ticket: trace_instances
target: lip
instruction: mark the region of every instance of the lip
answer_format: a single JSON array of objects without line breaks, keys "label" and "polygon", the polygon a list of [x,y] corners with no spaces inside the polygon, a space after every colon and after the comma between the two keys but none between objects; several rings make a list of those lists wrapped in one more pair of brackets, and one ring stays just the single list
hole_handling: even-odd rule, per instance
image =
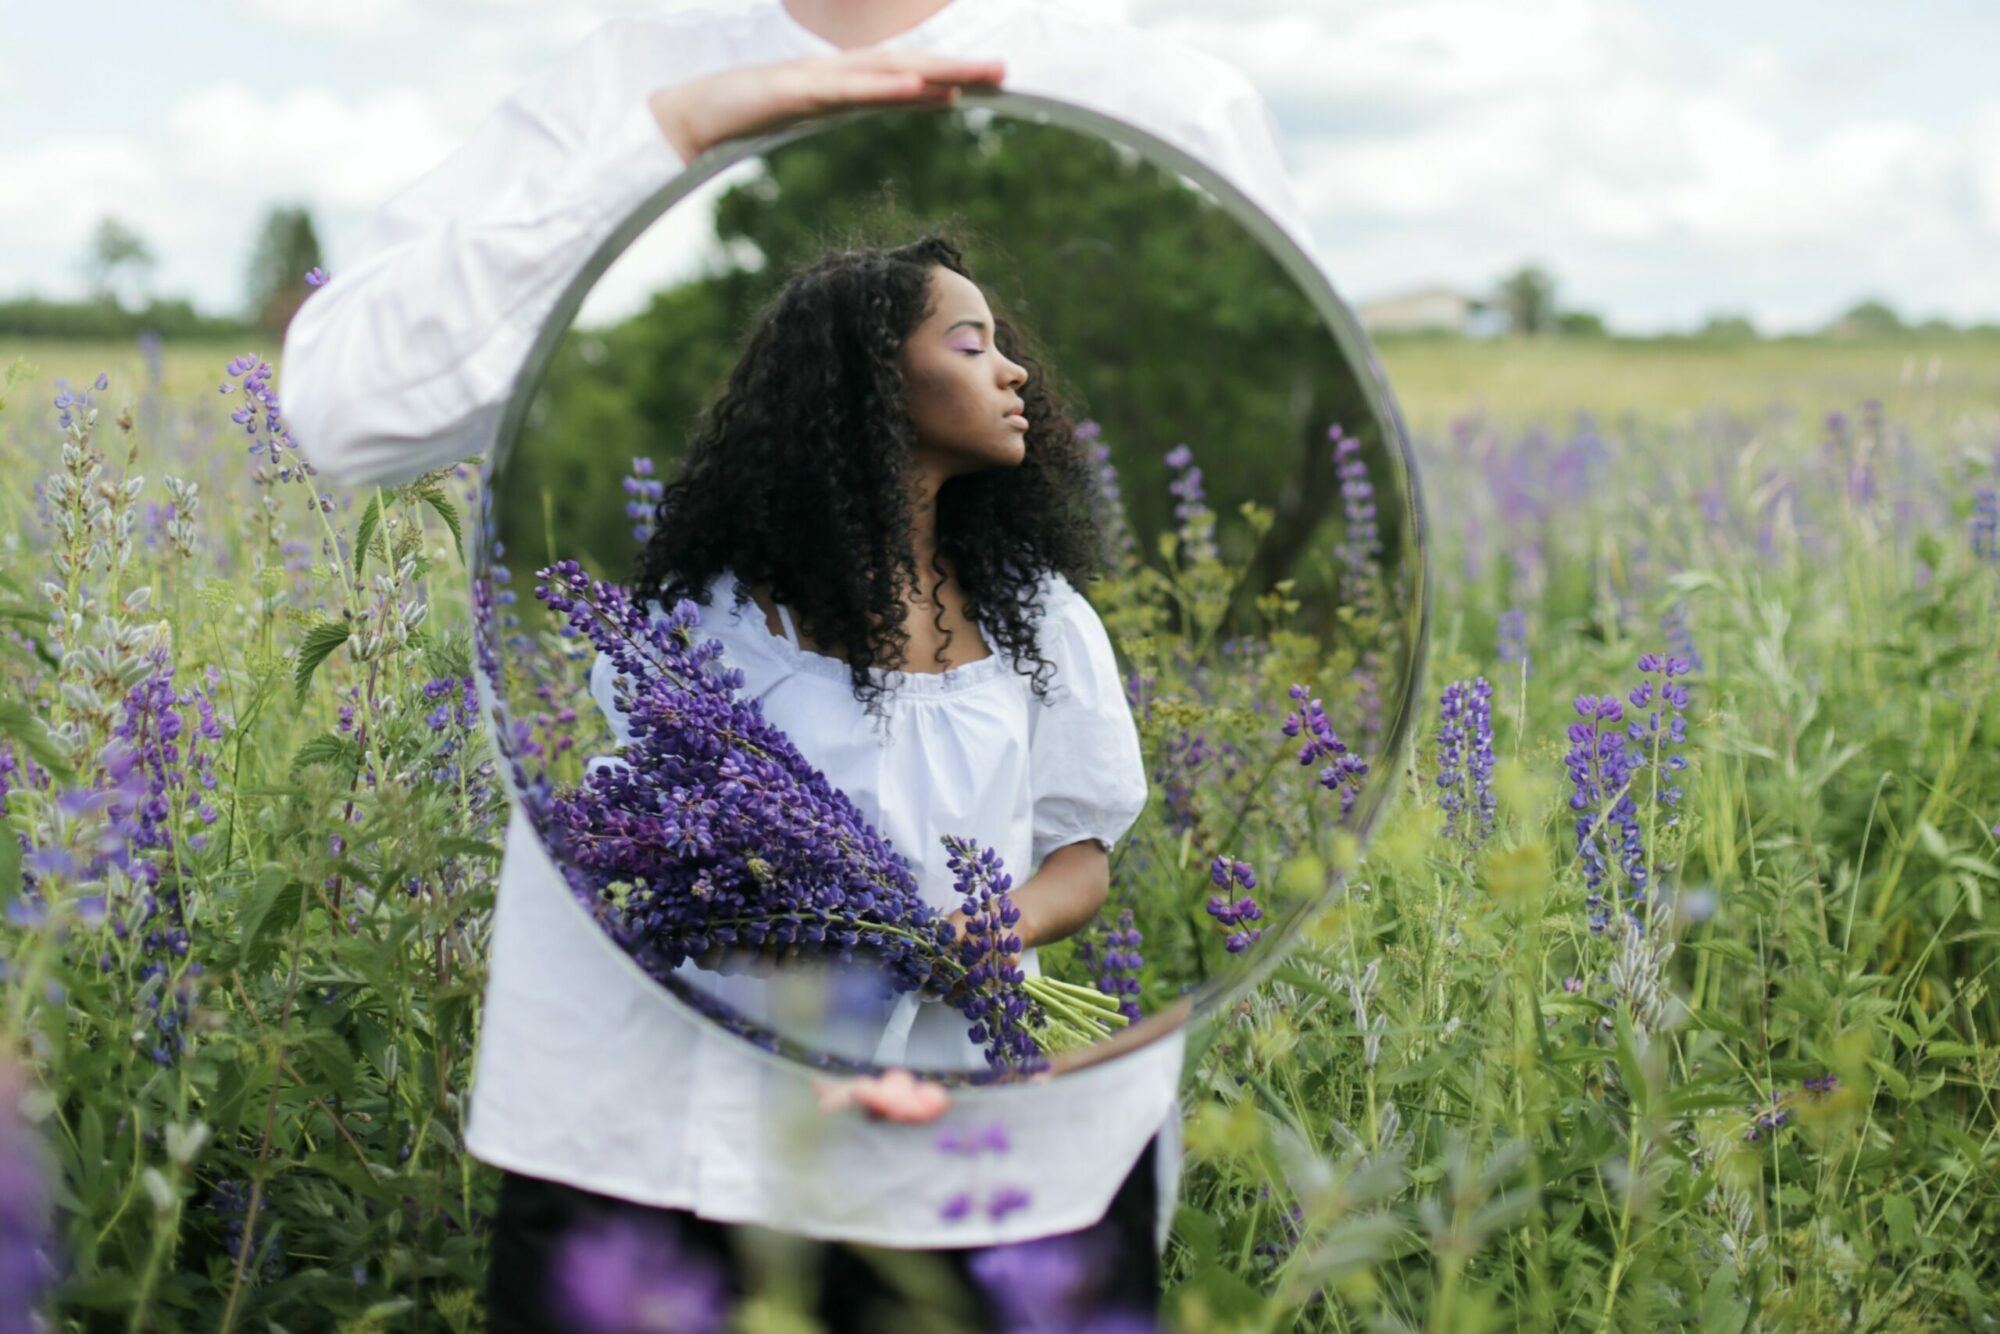
[{"label": "lip", "polygon": [[1018,413],[1006,414],[1003,419],[1020,430],[1028,430],[1029,424],[1024,415]]}]

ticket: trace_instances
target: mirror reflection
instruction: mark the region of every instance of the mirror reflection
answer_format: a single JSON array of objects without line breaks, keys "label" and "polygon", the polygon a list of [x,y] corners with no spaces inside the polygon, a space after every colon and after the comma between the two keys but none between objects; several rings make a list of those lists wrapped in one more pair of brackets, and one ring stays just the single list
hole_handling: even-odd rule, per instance
[{"label": "mirror reflection", "polygon": [[753,153],[669,209],[601,276],[582,320],[562,331],[486,490],[477,596],[482,670],[502,709],[502,745],[520,799],[582,908],[670,993],[763,1047],[834,1069],[904,1067],[953,1083],[1048,1077],[1229,999],[1338,888],[1390,786],[1422,654],[1424,589],[1416,494],[1395,414],[1331,291],[1304,287],[1249,204],[1190,179],[1149,136],[1121,139],[977,107],[853,115]]}]

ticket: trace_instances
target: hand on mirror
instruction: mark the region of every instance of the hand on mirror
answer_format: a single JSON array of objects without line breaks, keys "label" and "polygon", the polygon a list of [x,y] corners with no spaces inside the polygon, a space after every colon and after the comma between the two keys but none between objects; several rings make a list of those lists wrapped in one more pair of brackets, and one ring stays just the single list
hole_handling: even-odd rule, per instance
[{"label": "hand on mirror", "polygon": [[832,1080],[815,1077],[813,1086],[821,1113],[831,1114],[857,1104],[873,1120],[890,1120],[910,1124],[921,1124],[935,1120],[951,1107],[952,1100],[948,1090],[935,1082],[919,1079],[905,1069],[893,1069],[880,1076]]},{"label": "hand on mirror", "polygon": [[816,56],[732,68],[654,92],[647,101],[662,132],[685,162],[691,162],[717,143],[843,107],[869,105],[951,106],[964,84],[1000,85],[1003,62],[866,47]]}]

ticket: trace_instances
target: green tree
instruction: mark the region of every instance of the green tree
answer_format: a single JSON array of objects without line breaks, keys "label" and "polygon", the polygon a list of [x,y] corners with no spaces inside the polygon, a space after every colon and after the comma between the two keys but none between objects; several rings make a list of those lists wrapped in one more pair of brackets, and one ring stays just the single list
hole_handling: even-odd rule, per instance
[{"label": "green tree", "polygon": [[1574,310],[1559,313],[1555,320],[1555,331],[1564,337],[1583,338],[1603,338],[1609,334],[1602,317],[1594,312]]},{"label": "green tree", "polygon": [[1865,338],[1894,336],[1906,331],[1906,326],[1896,311],[1884,301],[1870,298],[1857,303],[1829,325],[1825,331],[1828,336],[1839,338]]},{"label": "green tree", "polygon": [[1495,301],[1506,313],[1512,334],[1533,336],[1550,332],[1555,323],[1555,280],[1539,265],[1528,264],[1501,279],[1496,285]]},{"label": "green tree", "polygon": [[114,217],[101,218],[91,236],[83,263],[84,273],[92,293],[98,300],[123,306],[127,304],[118,290],[121,278],[125,280],[134,306],[143,302],[147,278],[157,262],[150,248],[139,234]]},{"label": "green tree", "polygon": [[320,247],[309,211],[303,206],[274,206],[267,211],[247,268],[247,317],[274,339],[281,339],[287,324],[310,290],[304,283],[305,273],[322,262]]},{"label": "green tree", "polygon": [[1727,341],[1755,340],[1761,337],[1755,325],[1747,315],[1735,313],[1715,313],[1708,317],[1697,332],[1697,337],[1708,340]]},{"label": "green tree", "polygon": [[[1301,557],[1325,535],[1339,495],[1327,426],[1378,441],[1380,433],[1350,366],[1290,278],[1229,216],[1150,163],[1086,135],[1005,117],[980,127],[967,116],[917,112],[875,115],[779,149],[765,160],[769,171],[718,196],[714,223],[723,252],[757,259],[661,293],[646,311],[612,329],[571,333],[551,367],[500,499],[505,540],[524,562],[542,563],[545,530],[582,544],[601,569],[622,574],[633,556],[619,480],[634,453],[650,454],[665,472],[731,364],[761,305],[789,275],[834,245],[900,243],[936,226],[965,241],[968,265],[996,311],[1029,330],[1074,419],[1100,422],[1143,553],[1175,522],[1163,456],[1183,440],[1196,451],[1211,508],[1229,520],[1246,499],[1274,508],[1276,521],[1255,552],[1246,600],[1292,572],[1311,582]],[[1393,549],[1400,536],[1385,514],[1384,541]]]}]

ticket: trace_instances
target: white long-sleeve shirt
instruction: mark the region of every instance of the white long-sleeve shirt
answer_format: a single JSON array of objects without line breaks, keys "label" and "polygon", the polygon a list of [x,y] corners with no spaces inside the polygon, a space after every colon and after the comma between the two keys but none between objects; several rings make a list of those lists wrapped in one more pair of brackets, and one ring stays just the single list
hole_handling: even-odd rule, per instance
[{"label": "white long-sleeve shirt", "polygon": [[[1182,1034],[1041,1085],[964,1093],[940,1122],[916,1127],[813,1112],[809,1069],[782,1065],[692,1015],[603,937],[573,898],[525,816],[515,811],[506,836],[466,1148],[487,1163],[625,1198],[817,1237],[905,1247],[987,1246],[1081,1228],[1098,1219],[1150,1136],[1159,1132],[1157,1243],[1163,1246],[1179,1184]],[[606,234],[685,167],[646,107],[649,93],[723,69],[836,51],[776,3],[613,19],[486,116],[466,143],[385,205],[365,242],[300,309],[285,336],[278,391],[294,441],[321,473],[338,484],[393,483],[489,448],[508,392],[548,312]],[[1042,0],[957,0],[882,46],[1005,61],[1002,88],[1061,98],[1141,126],[1216,169],[1258,204],[1310,255],[1308,229],[1283,172],[1268,113],[1253,84],[1225,63],[1142,30],[1080,18]],[[935,1197],[961,1189],[980,1202],[1005,1183],[1029,1189],[1026,1207],[941,1223]],[[759,1123],[816,1133],[808,1172],[763,1140],[733,1133],[753,1096]],[[999,1120],[1013,1145],[1009,1154],[947,1155],[932,1147],[941,1129],[973,1130]],[[532,1032],[574,1036],[534,1047],[490,1040],[527,1007],[537,1012]]]}]

